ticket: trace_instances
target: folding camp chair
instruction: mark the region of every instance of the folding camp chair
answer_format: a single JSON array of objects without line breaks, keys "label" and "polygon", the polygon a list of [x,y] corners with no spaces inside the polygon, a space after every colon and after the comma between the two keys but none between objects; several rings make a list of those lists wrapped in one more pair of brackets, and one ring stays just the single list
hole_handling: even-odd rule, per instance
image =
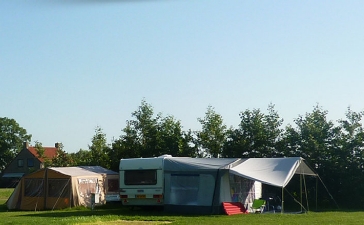
[{"label": "folding camp chair", "polygon": [[263,199],[255,199],[253,202],[252,206],[251,207],[252,211],[255,213],[262,213],[265,207],[266,201]]}]

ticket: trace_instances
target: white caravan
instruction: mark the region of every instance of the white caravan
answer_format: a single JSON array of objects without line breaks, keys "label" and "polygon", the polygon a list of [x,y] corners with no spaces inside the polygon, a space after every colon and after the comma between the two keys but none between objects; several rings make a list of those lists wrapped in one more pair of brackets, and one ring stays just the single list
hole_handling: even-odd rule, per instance
[{"label": "white caravan", "polygon": [[139,206],[158,205],[163,206],[164,184],[164,158],[169,156],[162,156],[157,158],[141,158],[121,159],[119,167],[120,185],[120,199],[123,205]]}]

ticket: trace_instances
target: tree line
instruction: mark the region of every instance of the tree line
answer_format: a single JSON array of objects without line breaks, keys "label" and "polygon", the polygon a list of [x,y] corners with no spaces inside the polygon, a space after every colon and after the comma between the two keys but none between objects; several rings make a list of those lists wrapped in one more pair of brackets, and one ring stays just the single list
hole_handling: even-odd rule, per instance
[{"label": "tree line", "polygon": [[[106,136],[101,127],[96,127],[95,133],[87,150],[80,150],[74,153],[66,153],[61,144],[56,158],[46,161],[48,166],[98,165],[118,172],[120,158],[154,157],[166,154],[174,156],[235,158],[264,157],[302,157],[320,176],[338,203],[344,207],[362,207],[364,200],[364,175],[363,171],[364,161],[363,149],[364,145],[364,134],[362,122],[363,112],[355,112],[348,108],[343,119],[332,121],[327,118],[328,112],[318,105],[314,106],[313,110],[304,115],[300,115],[290,124],[283,126],[283,120],[275,109],[273,104],[269,104],[266,114],[259,109],[247,110],[240,112],[240,123],[235,127],[227,127],[224,123],[222,116],[216,112],[212,106],[208,106],[205,116],[197,119],[201,126],[201,131],[183,130],[181,122],[172,116],[164,116],[160,113],[155,114],[152,106],[143,100],[138,108],[132,114],[132,119],[126,121],[126,125],[119,137],[108,143]],[[18,125],[15,120],[0,118],[1,137],[0,144],[0,170],[15,156],[23,141],[30,141],[31,135],[27,135],[25,130]],[[324,189],[319,189],[319,203],[328,202]],[[42,145],[37,141],[35,146],[38,150],[40,156],[42,156]],[[15,136],[10,135],[17,126],[19,130]],[[346,199],[356,199],[355,203]],[[12,129],[8,127],[11,123]]]}]

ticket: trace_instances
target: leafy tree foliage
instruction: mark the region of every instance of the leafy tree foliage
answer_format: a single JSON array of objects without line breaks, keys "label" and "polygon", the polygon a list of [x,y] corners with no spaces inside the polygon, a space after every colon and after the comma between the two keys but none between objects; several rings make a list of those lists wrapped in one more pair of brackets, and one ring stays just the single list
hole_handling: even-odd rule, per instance
[{"label": "leafy tree foliage", "polygon": [[340,161],[339,165],[345,165],[345,161],[348,165],[344,167],[341,167],[341,169],[355,170],[359,169],[364,172],[364,132],[363,127],[361,122],[364,112],[353,112],[349,107],[346,115],[346,119],[342,120],[339,120],[340,128],[340,142],[337,144],[340,149],[338,157],[336,159]]},{"label": "leafy tree foliage", "polygon": [[207,111],[204,118],[198,118],[198,120],[202,126],[202,131],[197,132],[197,141],[198,145],[202,148],[202,155],[210,155],[215,158],[217,158],[221,156],[224,144],[226,140],[227,132],[227,128],[225,124],[224,126],[223,120],[221,115],[217,114],[212,106],[208,106]]},{"label": "leafy tree foliage", "polygon": [[36,150],[37,154],[39,158],[43,158],[45,157],[44,152],[45,154],[45,149],[43,147],[41,142],[37,141],[35,141],[35,146],[34,146]]},{"label": "leafy tree foliage", "polygon": [[283,121],[274,109],[274,105],[270,104],[268,107],[268,114],[266,115],[258,109],[246,110],[240,113],[241,121],[238,128],[228,130],[228,137],[224,146],[224,157],[275,157],[281,155],[280,149],[277,149],[278,144],[281,140],[282,131],[281,126]]},{"label": "leafy tree foliage", "polygon": [[178,143],[179,149],[179,154],[177,154],[177,156],[192,157],[194,158],[199,156],[198,153],[198,145],[196,144],[196,140],[191,130],[186,131],[188,132],[183,132],[182,135],[181,139],[179,141],[179,145]]},{"label": "leafy tree foliage", "polygon": [[157,127],[158,127],[157,134],[157,144],[156,149],[157,155],[169,154],[175,156],[181,156],[180,142],[181,142],[183,135],[182,127],[180,121],[177,121],[174,117],[170,116],[166,116],[168,117],[161,117],[159,121]]},{"label": "leafy tree foliage", "polygon": [[58,143],[58,145],[56,157],[53,158],[51,164],[51,166],[58,167],[62,167],[73,166],[74,164],[73,160],[72,159],[69,154],[64,151],[63,149],[64,147],[62,143]]},{"label": "leafy tree foliage", "polygon": [[73,164],[73,165],[78,166],[88,166],[93,165],[92,160],[91,152],[89,150],[85,150],[81,149],[78,152],[74,153],[70,153],[69,155],[72,160]]},{"label": "leafy tree foliage", "polygon": [[0,117],[0,171],[2,171],[11,160],[15,157],[17,153],[19,153],[22,148],[24,142],[31,140],[31,135],[28,135],[26,130],[19,125],[15,120],[5,117]]},{"label": "leafy tree foliage", "polygon": [[123,129],[123,133],[118,140],[115,140],[112,146],[113,149],[116,150],[120,158],[145,157],[159,156],[156,151],[157,144],[158,118],[154,118],[154,112],[152,107],[147,103],[143,100],[141,105],[137,110],[132,113],[132,117],[136,119],[127,121],[127,126]]},{"label": "leafy tree foliage", "polygon": [[175,156],[195,156],[195,147],[192,142],[193,138],[191,130],[183,133],[181,123],[172,116],[163,117],[159,112],[155,117],[153,107],[144,100],[143,101],[137,110],[132,113],[133,120],[128,120],[126,126],[123,130],[123,134],[117,139],[113,141],[109,154],[111,161],[110,167],[114,170],[118,168],[120,158],[156,157],[161,155],[168,154]]},{"label": "leafy tree foliage", "polygon": [[[335,174],[335,169],[338,137],[339,129],[335,126],[333,122],[327,119],[328,112],[324,110],[318,105],[316,105],[311,113],[305,113],[305,117],[300,115],[295,121],[295,127],[289,124],[286,128],[284,135],[285,148],[283,150],[284,156],[298,156],[302,157],[322,176],[324,181],[328,186],[333,187],[334,181],[337,177]],[[325,189],[321,188],[319,191],[319,200],[321,203],[328,202],[335,203],[330,198]],[[314,183],[308,186],[315,187]]]},{"label": "leafy tree foliage", "polygon": [[339,120],[339,127],[340,131],[337,143],[336,144],[336,150],[334,153],[330,163],[331,167],[331,174],[327,174],[327,176],[334,176],[335,178],[331,179],[331,184],[335,187],[334,194],[343,205],[347,203],[346,199],[350,196],[355,199],[357,204],[356,207],[361,207],[364,202],[364,195],[363,197],[364,186],[363,182],[364,178],[364,132],[362,124],[362,120],[364,112],[354,112],[349,108],[348,108],[345,119]]},{"label": "leafy tree foliage", "polygon": [[110,160],[108,154],[108,153],[110,149],[109,145],[107,143],[106,135],[103,131],[101,127],[96,127],[95,132],[95,134],[92,139],[91,143],[93,143],[89,147],[91,159],[91,165],[95,165],[107,168],[111,167],[110,166]]},{"label": "leafy tree foliage", "polygon": [[317,105],[311,113],[306,113],[305,117],[301,116],[295,120],[296,129],[289,125],[286,129],[285,138],[289,140],[288,142],[289,146],[284,153],[287,156],[300,156],[309,161],[309,163],[315,167],[317,171],[322,172],[325,170],[325,162],[330,161],[332,156],[332,153],[335,152],[335,141],[337,137],[338,131],[333,122],[327,120],[327,112]]},{"label": "leafy tree foliage", "polygon": [[37,154],[39,158],[43,159],[44,165],[45,168],[51,166],[52,164],[52,159],[47,158],[45,155],[45,149],[43,147],[41,142],[37,141],[35,141],[35,146],[34,146],[36,150]]},{"label": "leafy tree foliage", "polygon": [[128,128],[133,130],[136,135],[136,139],[140,147],[138,148],[139,152],[139,157],[153,157],[161,155],[158,149],[156,152],[157,143],[158,121],[161,115],[157,115],[157,117],[154,117],[154,112],[153,107],[144,100],[143,100],[141,105],[136,111],[131,114],[136,119],[128,121]]}]

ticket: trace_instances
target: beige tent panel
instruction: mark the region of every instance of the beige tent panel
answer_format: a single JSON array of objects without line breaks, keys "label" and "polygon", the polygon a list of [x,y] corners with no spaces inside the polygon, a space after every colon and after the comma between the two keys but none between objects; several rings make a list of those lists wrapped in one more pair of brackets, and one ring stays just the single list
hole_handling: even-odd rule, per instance
[{"label": "beige tent panel", "polygon": [[99,203],[105,203],[105,192],[103,175],[77,167],[53,167],[45,169],[42,169],[26,176],[22,178],[15,190],[7,202],[8,209],[34,210],[53,209],[58,209],[82,205],[87,207],[91,206],[91,193],[99,193]]},{"label": "beige tent panel", "polygon": [[8,209],[16,209],[17,207],[17,199],[21,192],[21,185],[17,185],[14,190],[12,194],[9,198],[6,203]]},{"label": "beige tent panel", "polygon": [[95,172],[99,174],[102,174],[103,178],[103,185],[102,185],[105,189],[106,196],[105,197],[106,201],[120,201],[119,192],[119,173],[111,170],[109,170],[99,166],[81,166],[79,167],[88,170],[92,172]]}]

